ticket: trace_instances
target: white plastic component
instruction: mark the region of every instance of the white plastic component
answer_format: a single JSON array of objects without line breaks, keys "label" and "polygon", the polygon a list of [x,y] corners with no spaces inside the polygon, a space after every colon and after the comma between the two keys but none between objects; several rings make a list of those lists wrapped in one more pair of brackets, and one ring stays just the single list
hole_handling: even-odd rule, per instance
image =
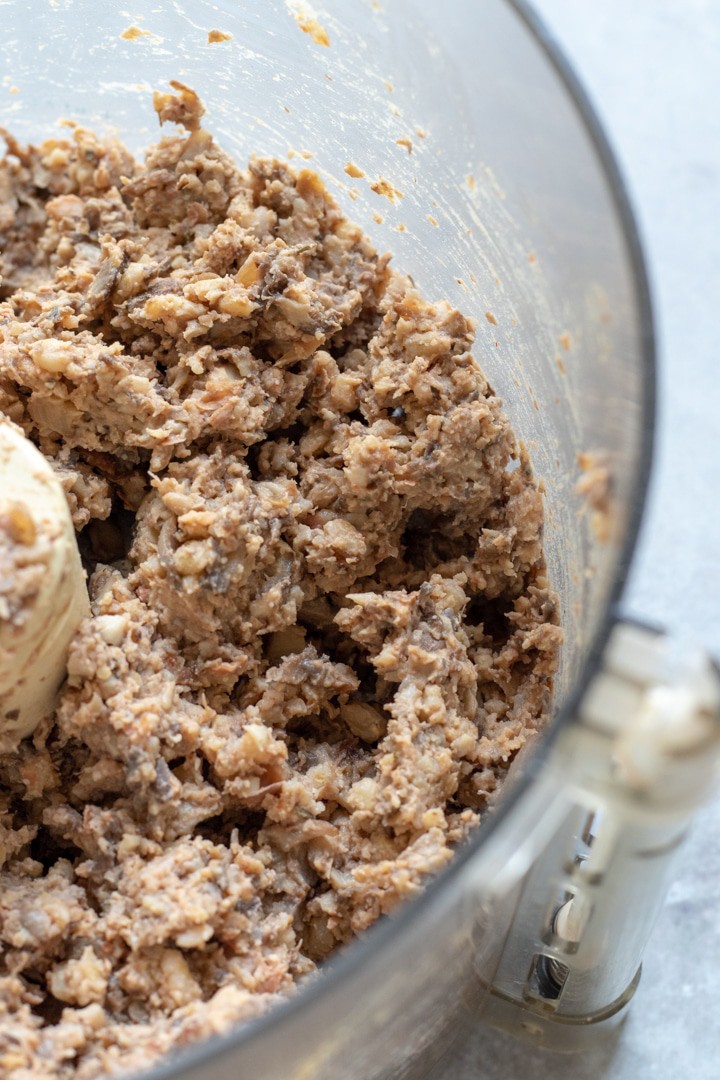
[{"label": "white plastic component", "polygon": [[24,737],[30,734],[41,720],[53,711],[59,686],[65,677],[68,646],[82,618],[89,612],[88,596],[75,534],[64,490],[46,460],[15,425],[0,417],[0,750],[12,749]]},{"label": "white plastic component", "polygon": [[[620,1015],[637,985],[643,951],[666,891],[672,859],[696,809],[710,793],[720,774],[720,674],[703,654],[678,655],[670,639],[638,625],[619,624],[613,629],[601,669],[588,689],[576,720],[559,736],[536,786],[532,807],[524,809],[528,821],[537,820],[524,844],[527,868],[515,886],[515,906],[486,1007],[489,1021],[551,1046],[581,1046],[589,1031]],[[496,903],[508,905],[506,884],[504,898],[498,891]]]},{"label": "white plastic component", "polygon": [[559,938],[568,943],[577,944],[581,941],[583,933],[590,915],[590,909],[581,896],[576,895],[561,906],[556,915],[554,925],[554,929]]}]

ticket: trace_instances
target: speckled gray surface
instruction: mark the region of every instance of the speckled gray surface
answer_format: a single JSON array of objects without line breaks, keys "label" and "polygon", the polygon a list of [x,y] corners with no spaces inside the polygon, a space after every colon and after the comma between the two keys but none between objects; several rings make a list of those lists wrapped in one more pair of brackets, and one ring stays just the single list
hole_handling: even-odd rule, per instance
[{"label": "speckled gray surface", "polygon": [[[625,600],[629,613],[674,629],[679,635],[702,643],[720,657],[720,389],[717,324],[720,292],[720,6],[713,0],[535,0],[535,5],[574,64],[606,128],[627,181],[643,235],[654,293],[659,341],[659,428],[655,474],[641,545]],[[647,951],[641,984],[618,1039],[585,1056],[545,1056],[485,1027],[462,1039],[429,1075],[430,1080],[600,1080],[670,1080],[689,1075],[695,1080],[715,1080],[720,1071],[720,804],[717,800],[699,818],[677,864],[675,880]]]}]

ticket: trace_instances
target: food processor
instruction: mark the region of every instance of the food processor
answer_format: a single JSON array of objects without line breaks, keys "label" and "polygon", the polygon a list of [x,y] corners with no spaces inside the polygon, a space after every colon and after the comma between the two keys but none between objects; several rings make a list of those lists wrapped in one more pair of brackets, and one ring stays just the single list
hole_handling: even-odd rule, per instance
[{"label": "food processor", "polygon": [[652,452],[653,336],[648,288],[633,222],[612,156],[579,86],[530,10],[517,0],[444,0],[320,0],[312,6],[291,0],[166,0],[125,8],[83,0],[4,1],[0,122],[20,140],[43,140],[67,119],[119,137],[137,153],[153,139],[151,92],[176,79],[196,90],[207,107],[207,126],[240,163],[254,152],[310,161],[344,209],[429,297],[446,299],[478,320],[475,353],[530,456],[545,493],[545,545],[550,578],[560,598],[565,640],[552,720],[541,738],[516,761],[501,796],[482,826],[422,895],[363,935],[293,998],[261,1019],[197,1045],[153,1070],[147,1077],[216,1080],[248,1075],[304,1080],[399,1078],[430,1063],[460,1022],[490,1022],[546,1047],[577,1049],[621,1019],[638,980],[641,957],[673,858],[694,810],[713,784],[720,759],[720,678],[707,658],[680,654],[662,633],[619,621],[618,604],[638,529]]}]

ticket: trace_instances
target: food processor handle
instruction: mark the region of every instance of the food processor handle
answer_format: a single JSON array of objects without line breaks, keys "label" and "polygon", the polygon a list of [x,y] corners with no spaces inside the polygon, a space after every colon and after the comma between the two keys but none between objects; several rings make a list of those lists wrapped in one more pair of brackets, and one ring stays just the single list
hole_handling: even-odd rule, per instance
[{"label": "food processor handle", "polygon": [[604,654],[603,663],[580,703],[578,722],[568,725],[558,738],[535,786],[535,807],[525,811],[543,822],[534,832],[532,855],[513,886],[512,904],[498,892],[494,900],[512,911],[486,999],[485,1019],[558,1050],[585,1047],[590,1036],[620,1018],[638,983],[643,952],[668,886],[674,857],[695,811],[712,790],[720,772],[720,671],[705,655],[678,652],[671,639],[644,626],[625,622],[616,624]]}]

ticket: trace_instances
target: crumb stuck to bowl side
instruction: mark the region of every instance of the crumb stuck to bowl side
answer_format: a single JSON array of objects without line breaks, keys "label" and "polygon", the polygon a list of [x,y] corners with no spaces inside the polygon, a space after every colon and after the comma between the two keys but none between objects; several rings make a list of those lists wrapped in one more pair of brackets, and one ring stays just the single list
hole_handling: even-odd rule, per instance
[{"label": "crumb stuck to bowl side", "polygon": [[69,139],[10,149],[1,166],[0,409],[35,442],[62,480],[90,577],[91,613],[74,639],[56,716],[0,763],[0,1060],[3,1074],[89,1080],[110,1070],[138,1071],[169,1051],[261,1013],[288,994],[332,952],[417,892],[483,818],[514,757],[541,726],[549,705],[560,638],[556,602],[544,574],[541,495],[499,403],[472,354],[475,323],[445,302],[428,302],[343,213],[313,171],[258,157],[240,169],[201,125],[202,105],[192,90],[178,83],[154,100],[160,119],[186,128],[161,140],[139,164],[122,144],[76,127]]},{"label": "crumb stuck to bowl side", "polygon": [[317,45],[324,47],[330,47],[331,43],[327,30],[321,25],[313,8],[303,0],[290,0],[288,5],[290,13],[300,29]]}]

